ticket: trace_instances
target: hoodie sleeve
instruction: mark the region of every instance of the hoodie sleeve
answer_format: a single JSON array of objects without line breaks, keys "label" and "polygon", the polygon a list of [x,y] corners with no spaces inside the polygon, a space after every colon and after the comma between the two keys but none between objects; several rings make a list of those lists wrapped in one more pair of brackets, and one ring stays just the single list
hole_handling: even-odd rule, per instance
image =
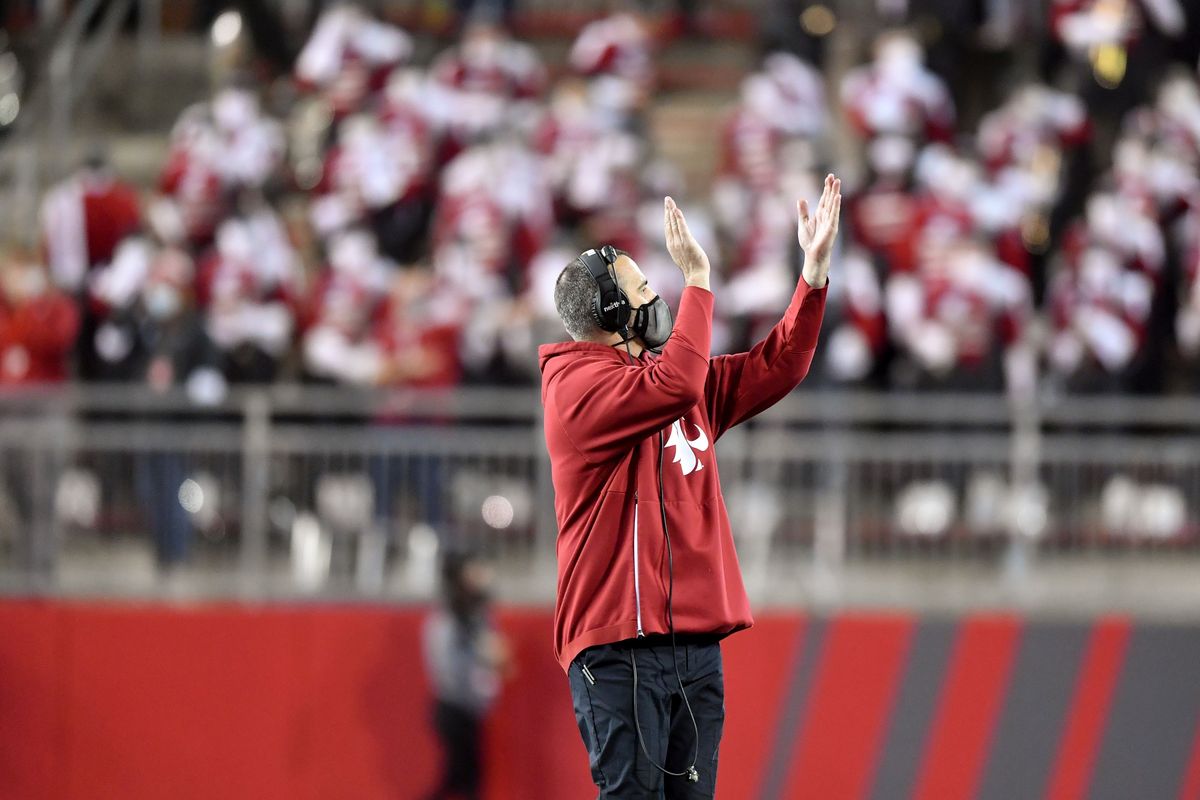
[{"label": "hoodie sleeve", "polygon": [[589,361],[561,375],[554,394],[557,416],[571,442],[587,461],[601,461],[614,457],[682,415],[703,400],[711,349],[711,327],[713,296],[709,291],[696,287],[686,287],[682,295],[678,315],[671,335],[660,356],[647,366],[606,358],[601,362]]},{"label": "hoodie sleeve", "polygon": [[763,339],[748,352],[714,357],[710,363],[705,392],[705,401],[714,439],[729,429],[775,404],[799,384],[807,374],[812,361],[823,316],[827,287],[814,289],[801,277],[784,316]]}]

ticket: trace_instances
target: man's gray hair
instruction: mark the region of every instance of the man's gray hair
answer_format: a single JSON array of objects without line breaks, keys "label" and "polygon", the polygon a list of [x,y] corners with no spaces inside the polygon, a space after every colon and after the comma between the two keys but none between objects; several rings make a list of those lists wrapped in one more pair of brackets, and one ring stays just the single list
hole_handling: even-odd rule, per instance
[{"label": "man's gray hair", "polygon": [[563,269],[556,281],[554,295],[556,309],[569,335],[576,341],[589,341],[597,339],[604,333],[596,323],[592,309],[593,298],[597,290],[597,285],[582,260],[577,258]]}]

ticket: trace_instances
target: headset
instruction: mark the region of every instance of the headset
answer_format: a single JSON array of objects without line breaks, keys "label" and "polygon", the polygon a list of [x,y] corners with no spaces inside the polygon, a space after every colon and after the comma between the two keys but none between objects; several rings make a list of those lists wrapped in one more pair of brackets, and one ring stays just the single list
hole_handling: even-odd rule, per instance
[{"label": "headset", "polygon": [[[630,649],[630,659],[633,677],[633,703],[634,721],[640,747],[647,761],[666,776],[685,777],[691,782],[698,782],[700,776],[695,765],[698,759],[699,739],[698,725],[682,682],[678,667],[672,606],[674,581],[673,558],[667,521],[663,482],[663,455],[665,451],[665,438],[661,429],[658,434],[659,448],[657,483],[660,512],[668,559],[669,576],[666,609],[672,652],[673,665],[680,691],[693,726],[694,736],[693,754],[690,765],[683,771],[673,771],[657,763],[649,754],[640,725],[637,706],[638,674],[634,647]],[[628,322],[630,309],[629,297],[618,287],[614,265],[618,254],[611,245],[604,245],[598,249],[591,249],[581,254],[580,259],[597,285],[592,304],[593,319],[601,329],[608,332],[621,332],[631,365],[637,365],[629,344]]]},{"label": "headset", "polygon": [[591,249],[581,254],[580,259],[597,285],[592,304],[592,315],[598,327],[607,332],[621,332],[623,336],[628,336],[628,323],[630,308],[630,302],[626,293],[618,286],[614,264],[618,256],[616,249],[610,245],[603,245],[599,250]]}]

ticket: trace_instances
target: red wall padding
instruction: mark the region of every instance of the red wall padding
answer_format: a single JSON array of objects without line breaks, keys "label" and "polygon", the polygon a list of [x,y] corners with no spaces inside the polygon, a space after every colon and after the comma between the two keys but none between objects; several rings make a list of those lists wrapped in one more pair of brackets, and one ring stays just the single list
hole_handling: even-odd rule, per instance
[{"label": "red wall padding", "polygon": [[[429,726],[429,695],[419,650],[422,609],[372,605],[180,605],[4,600],[0,602],[0,800],[189,798],[320,799],[418,798],[431,788],[440,759]],[[918,618],[902,615],[845,614],[823,621],[824,636],[806,636],[813,622],[798,614],[761,614],[755,627],[724,644],[727,711],[718,796],[734,800],[760,797],[766,775],[775,774],[787,797],[974,797],[1020,639],[1020,623],[1013,618],[967,617],[958,622],[912,786],[871,787],[899,687],[904,677]],[[488,723],[486,746],[488,800],[566,800],[595,797],[562,672],[551,656],[551,612],[540,609],[505,609],[499,619],[515,650],[518,668]],[[1186,761],[1163,780],[1191,800],[1200,784],[1200,728],[1187,728]],[[1083,719],[1071,712],[1052,742],[1072,731],[1096,741],[1106,724],[1104,713]],[[806,660],[811,661],[812,686],[805,698],[796,695],[798,675]],[[1182,701],[1200,705],[1190,688],[1175,687]],[[1076,680],[1087,680],[1089,658],[1083,657]]]}]

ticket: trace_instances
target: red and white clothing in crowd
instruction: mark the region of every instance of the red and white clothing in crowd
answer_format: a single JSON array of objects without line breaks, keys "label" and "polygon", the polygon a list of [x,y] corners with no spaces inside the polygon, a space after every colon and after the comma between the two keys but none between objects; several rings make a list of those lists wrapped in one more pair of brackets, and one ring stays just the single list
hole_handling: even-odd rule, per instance
[{"label": "red and white clothing in crowd", "polygon": [[835,380],[843,382],[856,382],[864,379],[875,369],[887,345],[888,334],[883,291],[877,272],[868,254],[861,250],[851,250],[839,259],[839,280],[830,286],[830,301],[838,310],[837,321],[826,334],[824,348],[827,367]]},{"label": "red and white clothing in crowd", "polygon": [[500,28],[484,24],[475,24],[468,28],[461,43],[440,54],[431,65],[431,111],[437,115],[437,122],[447,135],[440,161],[445,162],[480,135],[493,132],[509,122],[516,122],[531,115],[533,102],[544,93],[547,83],[546,72],[536,52],[529,46],[512,39]]},{"label": "red and white clothing in crowd", "polygon": [[1181,284],[1179,290],[1179,307],[1176,318],[1175,332],[1180,351],[1188,358],[1194,359],[1200,356],[1200,209],[1192,207],[1182,226],[1182,253],[1183,263]]},{"label": "red and white clothing in crowd", "polygon": [[920,210],[916,223],[921,231],[937,226],[963,236],[973,233],[988,240],[992,244],[996,257],[1028,276],[1031,262],[1020,228],[1027,215],[1047,212],[1059,191],[1058,170],[1046,170],[1039,176],[1037,169],[1027,171],[1017,166],[1006,167],[989,174],[974,160],[939,144],[930,144],[924,149],[917,161],[915,173],[922,188]]},{"label": "red and white clothing in crowd", "polygon": [[1049,8],[1051,32],[1069,50],[1081,57],[1085,56],[1096,47],[1108,45],[1128,46],[1136,42],[1143,27],[1148,24],[1170,37],[1179,37],[1186,29],[1186,18],[1181,0],[1053,0]]},{"label": "red and white clothing in crowd", "polygon": [[912,272],[916,265],[916,242],[924,212],[924,201],[907,183],[891,178],[880,178],[854,195],[848,203],[848,217],[856,242],[885,264],[888,272]]},{"label": "red and white clothing in crowd", "polygon": [[1052,335],[1048,348],[1049,365],[1058,374],[1068,376],[1097,367],[1110,374],[1117,374],[1128,365],[1145,341],[1147,323],[1155,291],[1155,284],[1143,271],[1128,268],[1114,253],[1102,247],[1092,246],[1084,249],[1075,256],[1061,261],[1049,287],[1049,304]]},{"label": "red and white clothing in crowd", "polygon": [[301,354],[305,369],[310,375],[342,383],[366,385],[375,383],[379,377],[380,353],[371,335],[382,309],[395,266],[379,255],[374,237],[368,232],[355,230],[338,234],[329,242],[329,264],[314,282],[302,320]]},{"label": "red and white clothing in crowd", "polygon": [[432,270],[425,267],[397,269],[382,309],[375,323],[372,336],[381,360],[379,383],[386,385],[401,385],[426,388],[452,387],[461,381],[462,370],[459,343],[465,310],[451,288],[441,284]]},{"label": "red and white clothing in crowd", "polygon": [[841,86],[841,99],[855,128],[867,138],[888,134],[906,136],[918,140],[948,141],[953,133],[955,111],[950,93],[941,78],[923,66],[923,51],[916,40],[906,34],[884,34],[877,43],[875,61],[847,72]]},{"label": "red and white clothing in crowd", "polygon": [[588,96],[586,86],[581,80],[567,78],[561,81],[555,87],[548,106],[536,129],[532,140],[535,148],[545,159],[547,173],[558,199],[562,198],[576,168],[589,155],[604,132],[612,129],[611,118],[599,113]]},{"label": "red and white clothing in crowd", "polygon": [[533,257],[547,246],[555,229],[554,198],[544,159],[521,139],[507,136],[489,146],[494,166],[492,191],[509,224],[509,242],[510,260],[524,273]]},{"label": "red and white clothing in crowd", "polygon": [[576,161],[561,188],[562,205],[569,213],[584,216],[610,211],[630,209],[630,202],[636,202],[638,193],[638,168],[645,154],[643,140],[622,130],[606,130],[594,141],[587,158]]},{"label": "red and white clothing in crowd", "polygon": [[319,90],[324,94],[336,118],[364,109],[368,96],[383,88],[391,71],[396,67],[407,62],[412,55],[413,43],[411,37],[398,27],[376,20],[356,6],[340,5],[324,11],[296,61],[295,76],[301,86]]},{"label": "red and white clothing in crowd", "polygon": [[1124,195],[1113,192],[1098,192],[1088,198],[1085,223],[1072,226],[1064,235],[1060,251],[1069,260],[1076,259],[1087,247],[1096,246],[1108,250],[1127,268],[1139,271],[1156,283],[1161,279],[1166,256],[1164,236],[1155,215],[1153,205],[1144,197]]},{"label": "red and white clothing in crowd", "polygon": [[768,312],[772,314],[777,313],[779,297],[786,298],[786,288],[794,283],[796,269],[794,265],[795,220],[788,215],[794,208],[794,203],[784,199],[780,194],[773,193],[755,197],[750,208],[744,233],[736,240],[734,253],[726,273],[728,282],[724,288],[722,303],[725,312],[738,316]]},{"label": "red and white clothing in crowd", "polygon": [[57,285],[69,291],[75,291],[83,285],[86,275],[91,269],[112,259],[117,246],[124,238],[137,230],[142,222],[138,195],[132,187],[117,180],[107,169],[88,167],[51,188],[42,201],[40,212],[41,230],[51,277]]},{"label": "red and white clothing in crowd", "polygon": [[1053,336],[1048,349],[1050,365],[1064,376],[1095,366],[1112,375],[1126,367],[1144,343],[1152,303],[1161,282],[1165,253],[1162,233],[1145,204],[1117,194],[1102,193],[1089,198],[1086,224],[1077,224],[1066,232],[1057,269],[1050,284],[1049,303]]},{"label": "red and white clothing in crowd", "polygon": [[145,284],[149,278],[154,262],[159,254],[159,248],[148,237],[138,235],[128,237],[119,244],[110,261],[95,268],[87,276],[85,300],[92,314],[99,319],[104,319],[114,312],[127,309],[136,303]]},{"label": "red and white clothing in crowd", "polygon": [[1135,110],[1127,116],[1122,135],[1115,146],[1113,156],[1113,176],[1117,191],[1124,196],[1142,198],[1156,206],[1158,218],[1167,224],[1187,208],[1195,206],[1200,193],[1200,89],[1196,76],[1178,75],[1168,79],[1162,84],[1156,104]]},{"label": "red and white clothing in crowd", "polygon": [[68,361],[77,336],[80,319],[78,307],[73,298],[51,285],[41,265],[14,260],[5,264],[0,275],[0,385],[33,384],[60,382],[68,378]]},{"label": "red and white clothing in crowd", "polygon": [[396,113],[386,122],[370,114],[358,114],[343,121],[339,128],[339,141],[326,154],[323,174],[315,190],[316,196],[310,208],[315,229],[324,236],[362,222],[367,215],[399,203],[420,200],[428,190],[431,149],[428,128],[414,115]]},{"label": "red and white clothing in crowd", "polygon": [[185,110],[173,129],[166,163],[159,178],[158,189],[164,199],[154,216],[172,221],[158,227],[169,228],[161,232],[170,240],[185,241],[198,248],[210,242],[224,210],[223,178],[217,166],[221,151],[220,137],[208,119],[207,109],[200,104]]},{"label": "red and white clothing in crowd", "polygon": [[427,77],[422,70],[411,68],[393,70],[381,99],[378,115],[383,127],[393,136],[405,141],[415,151],[418,167],[414,174],[421,179],[414,187],[424,192],[430,188],[428,184],[433,163],[437,132],[426,105],[429,94]]},{"label": "red and white clothing in crowd", "polygon": [[1141,204],[1151,207],[1156,218],[1166,225],[1188,208],[1195,206],[1200,195],[1200,160],[1196,160],[1187,152],[1151,139],[1145,139],[1136,135],[1126,135],[1119,140],[1114,148],[1112,175],[1115,191],[1123,197],[1137,198]]},{"label": "red and white clothing in crowd", "polygon": [[225,88],[218,92],[211,102],[211,113],[214,126],[219,139],[219,150],[215,165],[226,188],[261,187],[282,167],[286,144],[281,124],[263,113],[258,97],[252,90],[234,88]]},{"label": "red and white clothing in crowd", "polygon": [[1109,0],[1053,0],[1049,9],[1050,28],[1055,37],[1071,51],[1083,54],[1095,46],[1109,44],[1129,44],[1135,38],[1142,19],[1136,2],[1113,2]]},{"label": "red and white clothing in crowd", "polygon": [[971,370],[985,366],[997,353],[1005,355],[1022,340],[1024,329],[1032,313],[1031,295],[1026,276],[997,259],[986,242],[964,237],[960,232],[936,228],[927,229],[921,238],[918,271],[889,274],[885,284],[887,324],[894,342],[926,373],[937,378],[958,369]]},{"label": "red and white clothing in crowd", "polygon": [[1001,106],[983,117],[977,138],[978,149],[985,165],[992,173],[1011,166],[1029,167],[1039,158],[1045,158],[1048,149],[1059,155],[1086,142],[1091,134],[1091,126],[1085,106],[1079,97],[1037,83],[1020,88]]},{"label": "red and white clothing in crowd", "polygon": [[[334,245],[331,266],[318,284],[313,300],[316,314],[305,335],[302,350],[306,369],[313,375],[346,384],[436,387],[455,385],[461,377],[462,364],[459,352],[460,329],[469,312],[459,295],[425,267],[399,268],[381,263],[363,264],[371,258],[365,243],[354,232]],[[369,272],[369,280],[360,279]]]},{"label": "red and white clothing in crowd", "polygon": [[531,100],[542,96],[547,84],[547,76],[544,67],[533,48],[508,36],[501,28],[484,24],[475,24],[466,31],[460,44],[440,54],[432,65],[432,78],[443,86],[451,87],[465,93],[483,93],[499,96],[508,100]]},{"label": "red and white clothing in crowd", "polygon": [[1165,145],[1194,159],[1200,158],[1200,76],[1194,73],[1172,75],[1161,84],[1157,101],[1153,107],[1151,117],[1154,136]]},{"label": "red and white clothing in crowd", "polygon": [[159,180],[159,191],[171,201],[177,230],[159,231],[170,239],[181,236],[194,246],[203,246],[209,242],[225,210],[226,199],[240,188],[261,188],[282,169],[285,150],[285,142],[282,125],[262,112],[257,95],[248,89],[226,88],[216,94],[210,103],[192,106],[184,111],[172,132],[168,160]]},{"label": "red and white clothing in crowd", "polygon": [[[554,229],[553,196],[539,156],[522,143],[509,137],[464,151],[449,164],[444,171],[432,236],[436,268],[440,276],[461,289],[468,296],[492,296],[496,291],[488,285],[503,278],[503,272],[513,264],[523,270],[532,258],[545,247]],[[524,285],[522,276],[515,285]]]},{"label": "red and white clothing in crowd", "polygon": [[767,57],[763,70],[746,78],[741,85],[741,100],[722,125],[718,173],[713,197],[720,207],[733,203],[746,205],[746,199],[728,196],[749,193],[753,194],[778,189],[780,170],[785,166],[784,152],[790,139],[815,136],[823,129],[826,115],[824,92],[819,73],[800,59],[787,54],[777,53]]},{"label": "red and white clothing in crowd", "polygon": [[1032,257],[1023,228],[1029,215],[1037,213],[1044,214],[1048,212],[1052,199],[1057,196],[1058,184],[1046,185],[1032,179],[1028,174],[1015,169],[1005,169],[991,179],[980,182],[973,193],[968,206],[977,234],[986,237],[991,243],[998,258],[1028,276],[1032,273]]},{"label": "red and white clothing in crowd", "polygon": [[214,249],[199,263],[196,284],[197,302],[204,311],[209,338],[222,350],[231,351],[240,346],[249,345],[275,358],[282,357],[291,343],[295,324],[295,308],[299,302],[302,289],[301,265],[282,223],[272,211],[264,209],[242,218],[233,218],[224,222],[218,230]]},{"label": "red and white clothing in crowd", "polygon": [[814,67],[791,53],[778,52],[767,55],[757,76],[766,80],[764,85],[743,96],[743,101],[770,119],[779,130],[789,136],[816,137],[823,131],[827,122],[828,112],[823,75]]},{"label": "red and white clothing in crowd", "polygon": [[534,144],[536,151],[544,156],[544,173],[551,189],[558,215],[564,218],[587,216],[618,207],[628,209],[637,200],[635,171],[644,154],[641,139],[613,126],[614,118],[598,109],[589,98],[583,85],[575,81],[566,81],[556,89],[549,109],[535,133]]},{"label": "red and white clothing in crowd", "polygon": [[570,66],[576,73],[591,79],[590,94],[598,108],[607,113],[626,114],[639,108],[645,103],[653,89],[655,78],[653,57],[654,43],[652,32],[638,16],[628,13],[618,13],[586,24],[573,44],[569,56]]},{"label": "red and white clothing in crowd", "polygon": [[[732,181],[752,191],[769,190],[775,186],[784,136],[772,120],[752,103],[744,102],[731,113],[722,126],[719,152],[718,181]],[[743,94],[752,93],[757,90],[748,83],[765,80],[759,76],[747,79],[743,86]]]},{"label": "red and white clothing in crowd", "polygon": [[497,167],[490,146],[480,146],[465,151],[455,158],[443,171],[439,196],[431,233],[431,239],[435,268],[441,278],[458,287],[469,296],[492,297],[498,292],[497,286],[503,284],[503,272],[508,266],[511,253],[510,221],[494,189],[493,170]]}]

